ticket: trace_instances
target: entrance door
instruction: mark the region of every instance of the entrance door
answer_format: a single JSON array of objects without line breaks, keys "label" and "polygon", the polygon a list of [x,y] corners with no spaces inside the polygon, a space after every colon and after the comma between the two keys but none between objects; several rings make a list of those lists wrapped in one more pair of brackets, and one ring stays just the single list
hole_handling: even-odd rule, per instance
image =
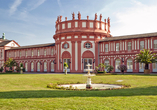
[{"label": "entrance door", "polygon": [[115,64],[115,72],[120,72],[120,70],[118,70],[118,67],[121,63],[120,59],[116,59]]},{"label": "entrance door", "polygon": [[88,67],[86,66],[89,62],[89,64],[92,65],[92,66],[91,66],[90,67],[91,70],[92,68],[92,67],[93,65],[91,64],[94,64],[92,62],[92,58],[85,58],[84,61],[84,67],[84,72],[88,72],[86,71],[85,70],[86,69],[88,69]]},{"label": "entrance door", "polygon": [[139,63],[139,72],[144,72],[145,64],[143,63]]},{"label": "entrance door", "polygon": [[127,61],[127,72],[132,72],[133,71],[133,67],[132,60],[130,57]]},{"label": "entrance door", "polygon": [[153,63],[153,72],[157,72],[157,63]]},{"label": "entrance door", "polygon": [[64,63],[65,61],[68,65],[67,72],[70,72],[70,59],[63,59],[63,72],[65,72]]}]

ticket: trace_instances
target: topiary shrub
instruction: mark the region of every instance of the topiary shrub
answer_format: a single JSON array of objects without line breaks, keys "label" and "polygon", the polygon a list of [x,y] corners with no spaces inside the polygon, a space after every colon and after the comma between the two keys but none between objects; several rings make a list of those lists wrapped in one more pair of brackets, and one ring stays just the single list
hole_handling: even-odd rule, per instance
[{"label": "topiary shrub", "polygon": [[127,66],[123,64],[122,64],[118,66],[118,68],[124,75],[124,71],[128,70],[127,69]]}]

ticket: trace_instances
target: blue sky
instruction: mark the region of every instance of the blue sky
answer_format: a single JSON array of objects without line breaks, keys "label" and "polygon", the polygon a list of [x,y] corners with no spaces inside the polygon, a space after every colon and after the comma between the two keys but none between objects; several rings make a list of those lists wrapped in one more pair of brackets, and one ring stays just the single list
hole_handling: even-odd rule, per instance
[{"label": "blue sky", "polygon": [[69,20],[73,19],[71,13],[74,12],[76,16],[79,10],[81,14],[81,19],[86,19],[87,14],[89,17],[89,19],[93,19],[96,12],[98,15],[98,20],[101,13],[104,19],[110,16],[111,22],[111,33],[113,36],[117,36],[135,34],[157,32],[157,0],[0,0],[0,34],[5,33],[6,38],[10,40],[14,40],[22,46],[27,45],[31,45],[49,43],[54,42],[53,36],[55,33],[55,23],[57,16],[62,15],[62,19],[64,21],[66,16]]}]

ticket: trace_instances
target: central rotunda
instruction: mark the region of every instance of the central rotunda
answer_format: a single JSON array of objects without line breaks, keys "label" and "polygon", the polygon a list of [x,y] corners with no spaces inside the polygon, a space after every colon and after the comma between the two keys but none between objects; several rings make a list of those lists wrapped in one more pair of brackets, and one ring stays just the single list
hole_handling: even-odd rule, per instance
[{"label": "central rotunda", "polygon": [[58,16],[55,27],[56,27],[55,35],[53,37],[55,40],[55,45],[56,55],[55,62],[57,62],[55,67],[56,71],[54,72],[64,72],[64,63],[65,61],[68,65],[68,67],[67,71],[70,72],[85,72],[86,68],[87,69],[86,65],[89,63],[91,66],[92,64],[91,69],[95,69],[95,66],[97,66],[99,62],[98,61],[99,46],[99,42],[101,39],[105,39],[105,37],[112,37],[110,34],[110,19],[104,19],[104,23],[102,20],[102,16],[101,14],[99,20],[97,20],[97,14],[95,14],[95,19],[93,20],[89,20],[89,16],[87,16],[87,19],[81,19],[81,15],[79,11],[78,13],[78,19],[75,19],[75,15],[76,14],[72,13],[72,20],[67,20],[67,17],[65,17],[65,21],[62,21],[62,16]]}]

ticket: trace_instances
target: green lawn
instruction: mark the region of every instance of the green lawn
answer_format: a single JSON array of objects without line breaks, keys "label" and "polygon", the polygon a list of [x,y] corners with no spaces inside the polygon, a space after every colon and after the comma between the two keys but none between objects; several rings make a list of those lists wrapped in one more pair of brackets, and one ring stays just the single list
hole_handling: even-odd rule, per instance
[{"label": "green lawn", "polygon": [[[50,83],[65,82],[63,83],[79,82],[86,83],[86,77],[82,75],[75,75],[67,74],[69,75],[59,74],[0,74],[0,110],[30,110],[28,109],[37,110],[54,110],[52,109],[61,110],[68,109],[68,110],[72,109],[89,110],[102,110],[100,109],[109,110],[136,110],[140,109],[145,110],[153,110],[157,109],[157,75],[114,75],[96,76],[92,77],[92,82],[95,83],[100,83],[100,82],[112,84],[126,84],[132,87],[119,90],[94,91],[73,91],[55,90],[46,88],[47,84]],[[117,80],[123,80],[123,82],[118,83]]]}]

